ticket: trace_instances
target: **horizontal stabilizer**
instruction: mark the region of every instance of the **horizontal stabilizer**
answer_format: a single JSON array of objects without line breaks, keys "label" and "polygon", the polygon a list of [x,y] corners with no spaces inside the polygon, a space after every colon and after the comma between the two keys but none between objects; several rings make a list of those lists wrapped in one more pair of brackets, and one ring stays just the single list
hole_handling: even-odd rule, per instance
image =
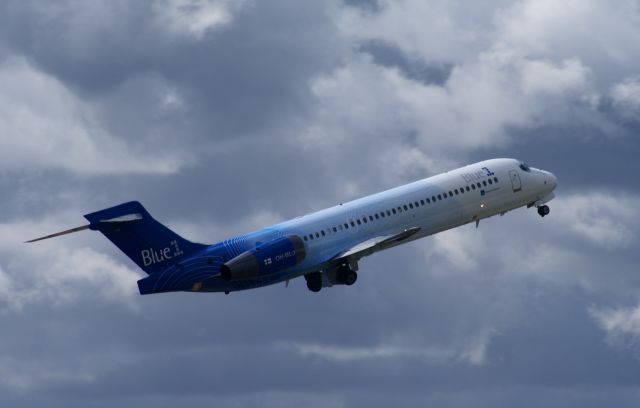
[{"label": "horizontal stabilizer", "polygon": [[47,239],[80,231],[85,230],[90,228],[90,224],[89,224],[82,226],[63,231],[30,240],[29,240],[24,243],[30,243]]},{"label": "horizontal stabilizer", "polygon": [[[98,229],[97,226],[93,226],[91,223],[86,225],[82,226],[59,232],[45,236],[26,241],[24,243],[30,243],[60,236],[89,229]],[[129,222],[138,220],[142,219],[142,215],[138,213],[132,213],[108,219],[103,220],[99,220],[98,224],[101,223],[112,223]]]}]

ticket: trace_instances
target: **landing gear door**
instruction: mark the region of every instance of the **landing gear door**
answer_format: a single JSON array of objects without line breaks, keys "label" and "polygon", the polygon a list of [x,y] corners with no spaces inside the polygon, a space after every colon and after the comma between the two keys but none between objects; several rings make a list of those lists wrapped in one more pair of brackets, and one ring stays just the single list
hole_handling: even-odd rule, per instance
[{"label": "landing gear door", "polygon": [[509,173],[512,186],[513,190],[513,192],[517,192],[522,190],[522,186],[520,178],[518,172],[515,170],[510,170]]}]

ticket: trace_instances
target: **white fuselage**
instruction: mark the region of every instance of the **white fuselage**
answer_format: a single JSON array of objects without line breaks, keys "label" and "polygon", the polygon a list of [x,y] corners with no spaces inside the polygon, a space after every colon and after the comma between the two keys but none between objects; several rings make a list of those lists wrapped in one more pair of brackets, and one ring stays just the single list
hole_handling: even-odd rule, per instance
[{"label": "white fuselage", "polygon": [[506,212],[519,207],[541,205],[553,198],[553,192],[557,182],[555,176],[549,172],[527,167],[519,161],[512,159],[492,159],[467,166],[303,216],[223,242],[229,249],[233,243],[242,242],[244,247],[251,247],[278,237],[289,235],[298,235],[304,239],[307,255],[303,262],[278,276],[261,278],[246,285],[253,287],[285,280],[330,266],[339,255],[368,240],[400,233],[405,230],[414,228],[419,232],[398,243],[403,243],[488,217]]},{"label": "white fuselage", "polygon": [[317,291],[323,286],[330,286],[337,283],[352,284],[361,258],[397,245],[524,206],[540,206],[539,211],[548,210],[543,204],[553,198],[556,181],[555,175],[545,171],[531,168],[514,159],[494,159],[477,163],[339,205],[219,242],[175,262],[175,257],[158,263],[169,267],[137,282],[141,293],[153,293],[180,290],[212,292],[230,292],[264,286],[305,275],[310,290]]}]

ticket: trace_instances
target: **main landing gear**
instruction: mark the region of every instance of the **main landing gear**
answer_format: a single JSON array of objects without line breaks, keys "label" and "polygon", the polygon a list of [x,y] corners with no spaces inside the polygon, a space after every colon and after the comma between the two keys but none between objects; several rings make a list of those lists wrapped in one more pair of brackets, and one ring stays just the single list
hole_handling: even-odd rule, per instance
[{"label": "main landing gear", "polygon": [[341,265],[338,269],[336,273],[336,277],[337,283],[344,284],[348,286],[353,285],[356,281],[358,276],[356,272],[352,270],[349,266],[345,265]]},{"label": "main landing gear", "polygon": [[308,289],[313,292],[319,292],[322,288],[322,273],[320,272],[314,272],[312,273],[306,274],[305,277]]},{"label": "main landing gear", "polygon": [[542,217],[544,217],[550,213],[550,210],[548,206],[546,205],[542,205],[537,208],[538,214]]},{"label": "main landing gear", "polygon": [[[337,269],[333,269],[328,272],[326,278],[328,282],[327,286],[331,286],[335,284],[341,284],[349,286],[353,285],[357,281],[358,275],[349,265],[340,265]],[[314,272],[305,275],[306,283],[309,290],[313,292],[319,292],[323,286],[323,272]]]}]

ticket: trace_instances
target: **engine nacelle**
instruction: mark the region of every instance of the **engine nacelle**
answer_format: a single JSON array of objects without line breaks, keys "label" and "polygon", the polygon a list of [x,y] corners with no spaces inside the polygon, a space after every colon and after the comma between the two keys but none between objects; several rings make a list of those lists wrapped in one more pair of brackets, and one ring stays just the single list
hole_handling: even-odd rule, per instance
[{"label": "engine nacelle", "polygon": [[261,275],[267,275],[279,272],[296,265],[306,258],[306,251],[303,240],[299,236],[291,235],[290,236],[282,237],[260,245],[254,249],[247,251],[228,261],[221,266],[221,277],[226,281],[231,281],[256,278]]}]

